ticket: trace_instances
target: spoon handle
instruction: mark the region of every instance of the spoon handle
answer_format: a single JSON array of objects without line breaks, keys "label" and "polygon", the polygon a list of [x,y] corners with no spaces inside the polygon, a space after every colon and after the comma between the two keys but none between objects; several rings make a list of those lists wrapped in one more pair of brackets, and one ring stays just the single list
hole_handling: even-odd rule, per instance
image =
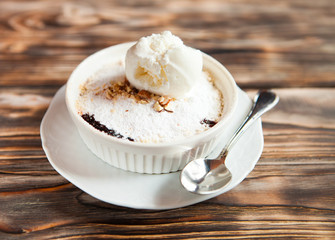
[{"label": "spoon handle", "polygon": [[253,105],[246,119],[245,120],[235,132],[230,140],[226,145],[226,146],[220,154],[218,159],[222,159],[224,161],[226,156],[230,150],[235,144],[247,129],[260,117],[266,112],[273,108],[278,102],[279,98],[276,94],[271,91],[267,90],[262,90],[257,93],[257,94],[254,99]]}]

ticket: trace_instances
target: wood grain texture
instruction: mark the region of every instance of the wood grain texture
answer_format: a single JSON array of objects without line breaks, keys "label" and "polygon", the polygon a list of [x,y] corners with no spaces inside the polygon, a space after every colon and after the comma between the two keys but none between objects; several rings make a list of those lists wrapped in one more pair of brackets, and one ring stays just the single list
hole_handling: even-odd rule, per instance
[{"label": "wood grain texture", "polygon": [[[330,0],[254,1],[240,0],[122,1],[118,0],[84,1],[43,1],[1,0],[0,5],[0,239],[335,239],[335,30],[335,2]],[[265,144],[262,156],[255,168],[243,182],[232,190],[215,198],[192,206],[164,211],[134,210],[104,203],[86,194],[59,175],[50,165],[42,149],[39,131],[40,122],[54,94],[67,80],[72,71],[84,58],[101,49],[118,43],[137,40],[141,36],[157,33],[167,29],[181,37],[187,45],[200,49],[216,58],[230,70],[239,86],[252,97],[258,88],[273,88],[279,95],[281,99],[277,107],[262,118]]]},{"label": "wood grain texture", "polygon": [[[117,43],[136,40],[141,36],[169,29],[179,36],[188,44],[212,55],[228,67],[242,87],[253,87],[257,86],[278,87],[301,86],[334,87],[335,48],[333,42],[334,37],[335,7],[333,1],[320,0],[317,5],[312,1],[282,1],[278,2],[254,1],[250,4],[246,1],[197,1],[193,5],[192,1],[158,1],[153,3],[145,1],[88,1],[81,2],[60,0],[55,2],[49,1],[2,1],[0,7],[0,28],[2,32],[0,39],[0,51],[6,54],[6,64],[1,64],[0,74],[1,83],[11,86],[16,84],[25,85],[29,80],[29,85],[39,86],[43,84],[62,84],[76,65],[86,56],[100,49]],[[0,61],[4,61],[3,54]]]}]

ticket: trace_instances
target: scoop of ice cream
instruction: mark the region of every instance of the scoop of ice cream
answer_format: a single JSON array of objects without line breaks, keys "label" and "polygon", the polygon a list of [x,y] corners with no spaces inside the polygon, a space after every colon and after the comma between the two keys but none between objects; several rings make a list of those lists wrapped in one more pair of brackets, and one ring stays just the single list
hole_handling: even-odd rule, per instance
[{"label": "scoop of ice cream", "polygon": [[200,51],[184,45],[181,39],[173,35],[168,30],[160,34],[153,34],[147,37],[143,37],[133,46],[127,51],[125,66],[126,76],[129,82],[138,89],[142,90],[143,89],[159,95],[166,95],[175,98],[179,98],[185,96],[197,83],[201,77],[203,61],[202,60],[202,55]]}]

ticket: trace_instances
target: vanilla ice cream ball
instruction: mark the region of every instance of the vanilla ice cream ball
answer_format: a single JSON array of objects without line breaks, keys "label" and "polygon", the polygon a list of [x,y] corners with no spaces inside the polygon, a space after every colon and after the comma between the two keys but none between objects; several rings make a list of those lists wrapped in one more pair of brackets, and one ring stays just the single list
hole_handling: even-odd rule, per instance
[{"label": "vanilla ice cream ball", "polygon": [[168,30],[160,34],[153,34],[147,37],[143,37],[133,46],[129,49],[126,55],[125,66],[126,77],[131,84],[138,89],[149,91],[158,95],[164,95],[176,98],[180,98],[186,96],[197,83],[201,77],[203,64],[201,51],[197,50],[184,45],[181,39],[173,35]]}]

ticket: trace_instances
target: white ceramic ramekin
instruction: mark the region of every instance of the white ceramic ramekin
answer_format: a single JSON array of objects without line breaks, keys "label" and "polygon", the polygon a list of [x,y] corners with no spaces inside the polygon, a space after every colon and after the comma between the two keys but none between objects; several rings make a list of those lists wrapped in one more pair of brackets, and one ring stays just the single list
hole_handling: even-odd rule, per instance
[{"label": "white ceramic ramekin", "polygon": [[203,54],[204,66],[212,75],[215,81],[216,85],[222,92],[224,99],[224,111],[221,120],[213,127],[206,131],[188,138],[170,143],[146,143],[132,142],[118,139],[101,132],[93,127],[82,118],[77,111],[76,106],[76,101],[80,93],[80,85],[84,83],[88,77],[92,75],[104,65],[111,63],[116,62],[125,57],[127,51],[135,42],[131,42],[113,46],[102,50],[86,58],[72,73],[67,83],[66,90],[66,104],[69,112],[79,132],[82,139],[90,150],[102,160],[115,167],[134,172],[151,174],[156,173],[167,173],[177,171],[181,169],[190,161],[196,158],[208,155],[216,145],[218,140],[226,128],[227,123],[231,118],[236,108],[237,102],[237,87],[233,78],[224,66],[210,56]]}]

